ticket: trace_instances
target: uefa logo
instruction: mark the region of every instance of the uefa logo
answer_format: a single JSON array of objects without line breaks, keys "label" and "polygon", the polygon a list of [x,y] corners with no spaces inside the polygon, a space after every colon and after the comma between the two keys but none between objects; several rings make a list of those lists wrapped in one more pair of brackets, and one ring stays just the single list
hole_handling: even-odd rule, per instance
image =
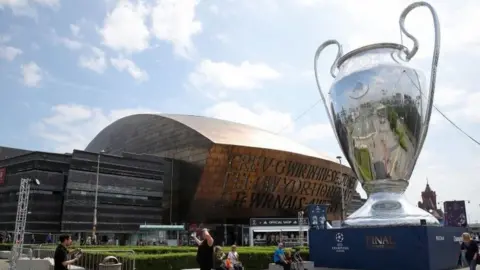
[{"label": "uefa logo", "polygon": [[349,247],[344,245],[343,240],[344,242],[344,237],[343,233],[336,233],[335,236],[336,246],[333,246],[332,249],[333,251],[338,252],[345,252],[349,251]]},{"label": "uefa logo", "polygon": [[335,237],[335,238],[337,242],[338,243],[342,243],[344,239],[344,237],[342,233],[337,233]]}]

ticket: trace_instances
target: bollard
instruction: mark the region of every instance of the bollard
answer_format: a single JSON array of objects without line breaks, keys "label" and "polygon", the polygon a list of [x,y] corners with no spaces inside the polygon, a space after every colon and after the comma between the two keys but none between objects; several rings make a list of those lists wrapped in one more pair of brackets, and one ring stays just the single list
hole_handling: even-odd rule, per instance
[{"label": "bollard", "polygon": [[99,270],[120,270],[122,269],[122,265],[116,257],[112,256],[107,256],[107,257],[103,259],[102,263],[99,264]]}]

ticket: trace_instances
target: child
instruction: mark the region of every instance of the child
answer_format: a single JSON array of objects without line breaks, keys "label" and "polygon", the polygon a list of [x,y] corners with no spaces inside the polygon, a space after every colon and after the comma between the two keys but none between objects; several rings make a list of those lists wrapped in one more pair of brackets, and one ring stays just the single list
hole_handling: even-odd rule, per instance
[{"label": "child", "polygon": [[286,262],[289,264],[291,264],[293,260],[293,259],[292,255],[291,250],[287,250],[285,256]]}]

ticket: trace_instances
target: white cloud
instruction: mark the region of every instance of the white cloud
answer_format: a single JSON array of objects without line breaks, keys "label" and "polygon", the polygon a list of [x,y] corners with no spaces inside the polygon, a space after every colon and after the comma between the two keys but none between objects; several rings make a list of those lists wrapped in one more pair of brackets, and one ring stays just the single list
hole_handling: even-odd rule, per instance
[{"label": "white cloud", "polygon": [[163,41],[172,42],[176,54],[186,57],[191,54],[194,48],[192,40],[192,36],[198,34],[202,31],[202,26],[201,22],[195,19],[195,9],[198,3],[198,0],[158,0],[152,11],[152,31],[156,38]]},{"label": "white cloud", "polygon": [[78,41],[68,38],[59,38],[59,42],[61,43],[66,47],[71,50],[78,50],[84,47],[84,44]]},{"label": "white cloud", "polygon": [[322,0],[295,0],[295,3],[301,6],[306,7],[311,7],[324,2],[326,1]]},{"label": "white cloud", "polygon": [[329,138],[329,139],[334,138],[334,134],[331,125],[327,123],[320,123],[316,124],[313,124],[305,126],[300,129],[299,130],[296,136],[297,140],[305,143],[311,141],[324,139]]},{"label": "white cloud", "polygon": [[293,119],[289,113],[277,111],[260,104],[253,105],[251,109],[242,106],[235,102],[232,101],[228,102],[220,102],[206,109],[203,113],[207,116],[240,123],[253,126],[276,133],[285,129],[289,131],[293,130],[294,126]]},{"label": "white cloud", "polygon": [[80,56],[79,61],[79,66],[89,69],[95,72],[100,74],[104,72],[107,66],[107,62],[105,57],[105,53],[100,49],[96,47],[92,47],[91,49],[91,53],[88,55],[84,55]]},{"label": "white cloud", "polygon": [[264,82],[277,79],[281,76],[280,73],[266,64],[262,63],[252,63],[245,61],[238,66],[225,62],[214,62],[210,60],[203,60],[196,68],[194,72],[188,76],[190,84],[196,88],[204,91],[208,94],[212,94],[216,96],[225,97],[228,90],[249,90],[261,88]]},{"label": "white cloud", "polygon": [[6,43],[10,41],[11,39],[12,38],[8,35],[0,35],[0,43]]},{"label": "white cloud", "polygon": [[209,8],[210,12],[211,12],[216,15],[219,13],[219,7],[216,5],[213,4],[209,6]]},{"label": "white cloud", "polygon": [[37,5],[53,8],[58,8],[60,4],[60,0],[0,0],[0,10],[5,7],[10,8],[15,16],[23,16],[36,17],[37,13],[35,7]]},{"label": "white cloud", "polygon": [[38,123],[33,126],[34,133],[47,141],[53,151],[64,153],[65,152],[70,152],[74,149],[84,149],[87,145],[101,130],[114,121],[133,114],[148,113],[159,113],[154,110],[143,108],[131,108],[111,110],[106,112],[100,108],[96,108],[75,104],[61,104],[52,107],[50,116],[44,118]]},{"label": "white cloud", "polygon": [[54,7],[59,6],[60,2],[60,0],[31,0],[35,3],[37,3],[44,6]]},{"label": "white cloud", "polygon": [[450,106],[457,105],[463,101],[467,92],[466,90],[458,88],[445,87],[441,87],[435,92],[434,99],[434,104],[439,106],[441,110],[444,107]]},{"label": "white cloud", "polygon": [[[53,37],[53,41],[62,45],[71,50],[79,50],[85,47],[85,44],[76,39],[68,38],[70,37],[65,37],[58,35],[55,29],[51,29],[51,33]],[[76,38],[74,34],[74,38]]]},{"label": "white cloud", "polygon": [[0,8],[7,7],[13,8],[18,7],[22,7],[28,5],[28,0],[0,0]]},{"label": "white cloud", "polygon": [[224,34],[217,34],[216,36],[215,34],[215,39],[216,39],[221,42],[226,44],[227,42],[228,44],[229,40],[228,36],[227,36]]},{"label": "white cloud", "polygon": [[22,50],[19,49],[14,47],[8,46],[1,46],[0,44],[0,59],[4,59],[8,61],[13,61],[15,58],[23,53]]},{"label": "white cloud", "polygon": [[[461,89],[455,89],[445,88],[440,91],[439,99],[437,102],[437,95],[435,98],[435,104],[440,106],[436,107],[443,112],[450,120],[457,124],[462,128],[468,127],[470,123],[479,123],[480,121],[480,105],[480,92],[471,92]],[[434,109],[433,110],[431,121],[431,125],[436,125],[437,127],[439,123],[451,125],[443,116]],[[474,133],[469,135],[477,137]]]},{"label": "white cloud", "polygon": [[70,29],[73,36],[79,38],[80,36],[80,28],[79,26],[74,24],[70,24]]},{"label": "white cloud", "polygon": [[29,63],[21,66],[21,70],[23,78],[23,83],[28,87],[38,87],[42,79],[42,71],[38,65],[34,62]]},{"label": "white cloud", "polygon": [[105,18],[103,27],[100,31],[105,45],[115,50],[129,52],[139,52],[149,48],[149,42],[150,34],[145,21],[149,12],[148,8],[141,2],[134,3],[126,0],[123,0],[118,2],[116,6]]},{"label": "white cloud", "polygon": [[[350,50],[368,44],[380,42],[400,42],[400,31],[398,25],[398,21],[400,14],[406,6],[413,2],[412,0],[392,0],[388,1],[378,0],[368,0],[364,1],[348,0],[334,1],[328,3],[337,6],[343,17],[348,17],[348,23],[343,24],[355,31],[348,31],[348,38],[347,43]],[[442,53],[455,52],[464,52],[466,48],[476,44],[480,41],[480,34],[477,30],[476,26],[478,23],[477,15],[480,11],[480,4],[478,1],[464,0],[460,6],[456,2],[440,1],[436,1],[432,4],[439,16],[441,28],[441,47]],[[417,8],[409,14],[405,22],[407,30],[411,31],[412,34],[419,39],[420,47],[417,57],[431,57],[434,39],[433,20],[429,10],[425,8]],[[404,36],[404,41],[411,49],[411,42],[408,38]],[[365,16],[365,14],[376,14],[373,16]],[[347,29],[341,29],[342,32]]]},{"label": "white cloud", "polygon": [[[478,123],[480,122],[480,92],[476,92],[469,95],[465,98],[465,103],[461,110],[466,117],[472,121]],[[479,136],[474,136],[477,137]]]},{"label": "white cloud", "polygon": [[40,49],[40,47],[36,42],[32,42],[30,46],[32,50],[36,51]]},{"label": "white cloud", "polygon": [[[203,112],[206,116],[235,122],[253,126],[263,129],[282,136],[287,136],[291,138],[295,141],[306,143],[316,141],[330,140],[335,138],[330,124],[325,123],[309,124],[300,128],[296,127],[295,122],[292,116],[289,112],[284,112],[272,109],[262,104],[253,104],[252,106],[244,107],[234,101],[225,101],[214,104]],[[324,152],[323,148],[320,152]]]},{"label": "white cloud", "polygon": [[112,66],[116,68],[119,71],[126,71],[135,79],[139,81],[144,81],[148,79],[148,75],[146,71],[139,68],[135,63],[128,59],[122,58],[124,57],[121,57],[117,58],[112,58],[110,59]]}]

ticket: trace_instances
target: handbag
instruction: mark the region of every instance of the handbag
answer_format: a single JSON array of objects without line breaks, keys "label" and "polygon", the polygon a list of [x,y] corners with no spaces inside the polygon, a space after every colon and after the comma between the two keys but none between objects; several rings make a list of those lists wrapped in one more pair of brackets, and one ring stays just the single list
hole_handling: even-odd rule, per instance
[{"label": "handbag", "polygon": [[226,259],[225,261],[225,265],[227,269],[231,269],[232,268],[232,264],[230,260],[231,259]]}]

